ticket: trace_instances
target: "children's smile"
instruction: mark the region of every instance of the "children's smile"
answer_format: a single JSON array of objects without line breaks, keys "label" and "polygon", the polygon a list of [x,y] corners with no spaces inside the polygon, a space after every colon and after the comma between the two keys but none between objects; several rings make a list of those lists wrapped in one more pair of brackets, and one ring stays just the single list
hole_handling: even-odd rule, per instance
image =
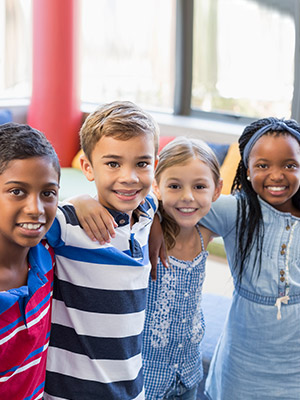
[{"label": "children's smile", "polygon": [[58,191],[59,185],[57,173],[47,157],[32,157],[32,158],[10,161],[7,167],[0,176],[0,209],[6,211],[1,215],[0,224],[0,232],[1,242],[6,246],[20,246],[25,248],[34,246],[38,244],[50,227],[55,217],[58,199]]},{"label": "children's smile", "polygon": [[300,185],[300,146],[297,140],[290,135],[283,136],[263,135],[253,147],[249,157],[249,164],[248,173],[250,177],[252,186],[256,193],[263,199],[277,209],[284,212],[295,212],[294,207],[292,202],[292,198],[298,190]]},{"label": "children's smile", "polygon": [[209,211],[212,202],[218,197],[219,191],[215,184],[211,170],[205,163],[198,159],[191,158],[186,164],[176,165],[166,168],[161,174],[159,182],[155,189],[158,191],[158,197],[162,200],[164,211],[173,218],[181,228],[193,228],[199,221]]},{"label": "children's smile", "polygon": [[114,139],[113,137],[103,136],[96,145],[92,153],[92,163],[90,163],[84,155],[81,160],[81,166],[88,180],[94,180],[97,188],[99,202],[104,206],[122,212],[127,213],[131,216],[133,210],[136,209],[141,202],[149,192],[153,181],[154,173],[154,142],[152,137],[144,134],[127,140]]}]

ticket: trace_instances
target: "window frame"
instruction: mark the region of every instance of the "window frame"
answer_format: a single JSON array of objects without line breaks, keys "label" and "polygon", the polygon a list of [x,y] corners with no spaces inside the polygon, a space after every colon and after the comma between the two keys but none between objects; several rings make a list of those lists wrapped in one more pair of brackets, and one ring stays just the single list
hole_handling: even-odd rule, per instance
[{"label": "window frame", "polygon": [[[210,119],[231,123],[247,124],[257,119],[249,117],[227,113],[215,112],[208,112],[200,110],[196,110],[191,108],[193,51],[193,21],[194,0],[176,0],[176,40],[175,79],[174,102],[174,115],[190,116],[199,118]],[[295,34],[294,85],[294,89],[291,108],[291,118],[300,121],[300,69],[296,67],[300,64],[300,4],[298,0],[285,0],[283,3],[282,0],[250,0],[274,8],[293,17],[295,22]]]}]

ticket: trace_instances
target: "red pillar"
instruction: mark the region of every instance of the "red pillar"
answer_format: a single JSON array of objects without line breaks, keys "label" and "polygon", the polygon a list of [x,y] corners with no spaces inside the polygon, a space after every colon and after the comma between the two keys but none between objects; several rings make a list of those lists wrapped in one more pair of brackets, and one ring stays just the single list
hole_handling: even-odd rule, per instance
[{"label": "red pillar", "polygon": [[82,122],[82,114],[80,110],[78,70],[78,30],[79,4],[78,0],[33,0],[33,59],[32,96],[28,114],[28,124],[45,133],[55,148],[63,167],[69,166],[79,147],[78,133]]}]

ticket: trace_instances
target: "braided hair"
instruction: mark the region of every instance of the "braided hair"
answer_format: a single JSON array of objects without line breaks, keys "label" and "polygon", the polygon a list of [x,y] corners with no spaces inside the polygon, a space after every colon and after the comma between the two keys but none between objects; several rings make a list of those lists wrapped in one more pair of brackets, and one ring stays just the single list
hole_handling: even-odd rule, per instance
[{"label": "braided hair", "polygon": [[[241,282],[247,264],[246,263],[252,249],[256,246],[254,265],[259,257],[258,269],[256,272],[258,278],[261,270],[261,261],[264,231],[264,227],[262,213],[258,197],[251,184],[247,179],[247,169],[243,161],[244,150],[247,144],[254,134],[260,129],[275,122],[282,122],[289,127],[300,133],[300,125],[294,120],[282,120],[274,118],[265,118],[253,122],[245,128],[239,139],[239,149],[241,157],[231,189],[231,193],[236,196],[237,200],[236,237],[236,244],[235,267],[238,271],[238,281]],[[287,130],[277,130],[276,127],[274,129],[270,128],[264,135],[280,136],[281,135],[291,135]],[[292,199],[294,206],[300,210],[300,188]],[[252,275],[255,273],[253,268]]]}]

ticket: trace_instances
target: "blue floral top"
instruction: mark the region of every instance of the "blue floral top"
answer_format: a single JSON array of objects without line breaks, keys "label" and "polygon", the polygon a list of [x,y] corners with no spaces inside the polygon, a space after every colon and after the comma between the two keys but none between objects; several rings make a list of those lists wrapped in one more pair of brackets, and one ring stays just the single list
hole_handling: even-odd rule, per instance
[{"label": "blue floral top", "polygon": [[[205,276],[205,265],[208,253],[203,251],[192,261],[182,261],[173,257],[169,257],[170,268],[166,269],[160,261],[157,267],[157,281],[149,281],[145,326],[143,340],[143,361],[145,385],[146,399],[162,399],[178,377],[188,389],[200,382],[203,376],[202,361],[200,344],[204,334],[205,326],[201,305],[202,287]],[[201,241],[203,249],[203,240],[199,230]]]}]

